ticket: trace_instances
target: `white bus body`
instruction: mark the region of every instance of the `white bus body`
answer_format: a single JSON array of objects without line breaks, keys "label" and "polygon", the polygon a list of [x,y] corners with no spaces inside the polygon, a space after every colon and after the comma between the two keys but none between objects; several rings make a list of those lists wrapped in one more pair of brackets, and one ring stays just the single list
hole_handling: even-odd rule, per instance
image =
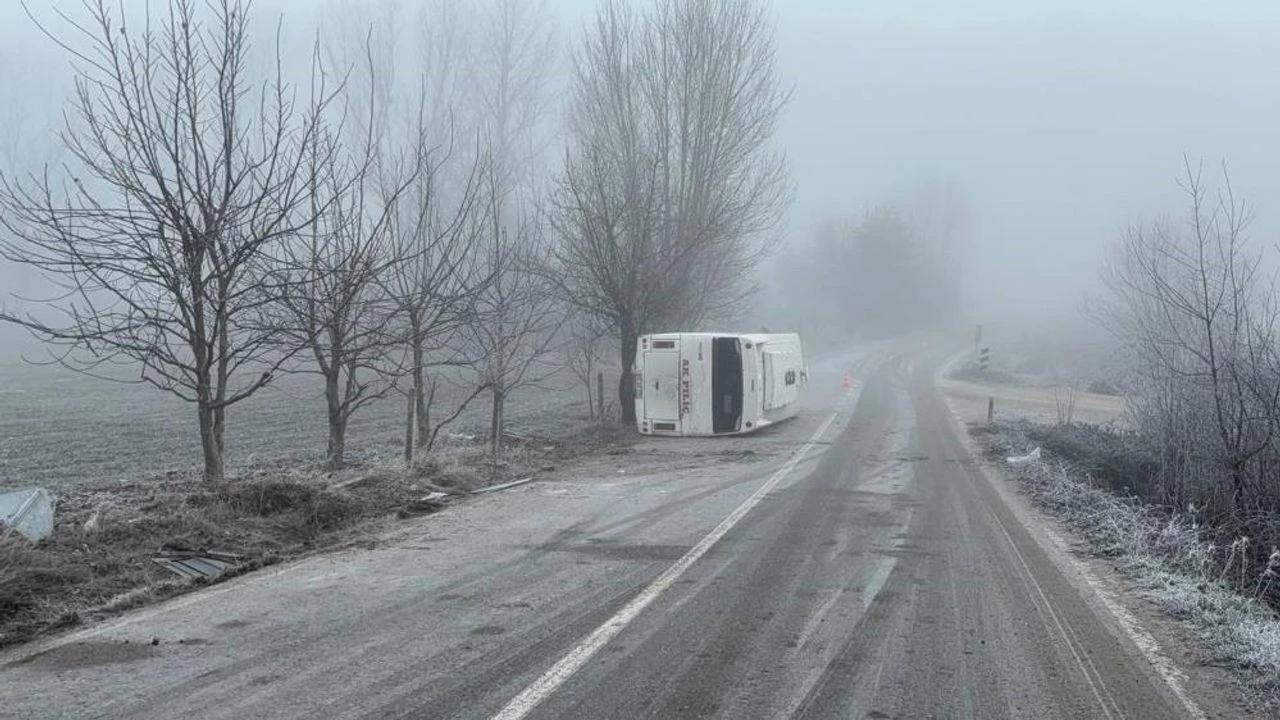
[{"label": "white bus body", "polygon": [[794,334],[666,333],[642,336],[638,340],[635,367],[637,425],[642,434],[695,436],[749,433],[797,414],[799,391],[806,378],[800,338]]}]

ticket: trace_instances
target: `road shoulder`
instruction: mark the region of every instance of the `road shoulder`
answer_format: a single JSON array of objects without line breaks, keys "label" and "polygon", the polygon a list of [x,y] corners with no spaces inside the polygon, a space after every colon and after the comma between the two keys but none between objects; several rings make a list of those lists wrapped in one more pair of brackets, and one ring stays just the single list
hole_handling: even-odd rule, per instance
[{"label": "road shoulder", "polygon": [[1088,553],[1087,544],[1062,522],[1033,506],[1005,467],[987,454],[969,432],[985,409],[979,406],[986,400],[970,391],[970,387],[944,378],[945,365],[935,378],[935,385],[950,408],[956,436],[966,448],[981,474],[1031,537],[1115,637],[1124,638],[1137,649],[1155,679],[1166,685],[1184,706],[1190,717],[1212,719],[1264,717],[1244,706],[1237,681],[1229,670],[1200,663],[1196,640],[1191,630],[1141,597],[1136,586],[1113,565]]}]

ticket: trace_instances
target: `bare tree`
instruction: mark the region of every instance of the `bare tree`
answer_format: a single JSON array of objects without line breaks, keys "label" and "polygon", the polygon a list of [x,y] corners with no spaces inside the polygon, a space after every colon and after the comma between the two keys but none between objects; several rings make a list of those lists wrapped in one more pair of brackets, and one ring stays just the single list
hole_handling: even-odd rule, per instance
[{"label": "bare tree", "polygon": [[1263,456],[1274,451],[1280,412],[1280,366],[1277,362],[1276,313],[1259,275],[1259,258],[1248,251],[1245,233],[1250,217],[1247,207],[1233,196],[1228,179],[1216,200],[1211,197],[1198,169],[1188,163],[1183,187],[1190,205],[1185,231],[1162,223],[1130,229],[1105,272],[1108,300],[1100,307],[1102,318],[1133,353],[1138,372],[1129,403],[1140,427],[1160,446],[1160,456],[1166,460],[1167,500],[1226,498],[1225,507],[1238,508],[1250,497],[1274,495],[1264,474],[1274,461]]},{"label": "bare tree", "polygon": [[171,0],[157,17],[149,12],[139,33],[105,0],[83,0],[87,20],[70,22],[74,39],[58,40],[74,59],[76,90],[61,138],[73,167],[64,183],[47,172],[24,182],[5,177],[0,197],[7,236],[0,243],[4,258],[40,270],[60,291],[44,303],[61,317],[7,314],[2,319],[22,325],[57,349],[56,359],[72,369],[92,373],[104,363],[123,362],[141,367],[140,380],[196,405],[207,480],[222,479],[226,409],[262,388],[287,358],[273,349],[274,331],[261,317],[263,308],[276,301],[283,290],[263,280],[280,243],[310,227],[304,165],[328,96],[317,97],[310,107],[299,107],[277,64],[272,79],[255,89],[248,78],[248,2],[241,0],[212,0],[206,17],[195,0]]},{"label": "bare tree", "polygon": [[536,185],[541,176],[541,161],[550,139],[546,123],[551,108],[549,84],[556,59],[557,34],[548,0],[484,0],[478,4],[477,26],[471,37],[473,52],[467,57],[474,82],[470,91],[473,113],[487,140],[499,191],[499,214],[503,211],[510,192],[519,191],[537,193]]},{"label": "bare tree", "polygon": [[391,357],[400,344],[398,324],[402,306],[390,285],[399,266],[413,261],[413,247],[395,243],[391,232],[397,208],[421,171],[423,158],[413,145],[403,152],[392,143],[381,115],[388,105],[380,93],[371,42],[365,58],[368,81],[363,93],[348,85],[348,118],[351,108],[363,108],[360,134],[343,143],[338,130],[324,130],[306,171],[310,206],[306,211],[317,216],[308,233],[288,245],[278,284],[289,289],[279,303],[283,310],[282,339],[288,349],[301,346],[316,362],[307,372],[318,373],[324,380],[328,427],[327,464],[332,470],[343,467],[348,423],[356,411],[388,395],[399,372]]},{"label": "bare tree", "polygon": [[488,227],[489,232],[486,265],[490,279],[477,297],[475,318],[466,326],[469,350],[482,385],[491,395],[490,443],[493,456],[499,457],[503,448],[506,400],[516,389],[541,383],[558,370],[555,362],[549,362],[566,315],[544,268],[547,246],[536,221],[526,216],[515,221],[515,234],[499,215],[500,177],[490,175]]},{"label": "bare tree", "polygon": [[[442,428],[458,416],[483,389],[468,382],[447,415],[436,421],[432,413],[446,369],[468,366],[462,354],[461,328],[474,317],[474,298],[486,281],[483,265],[482,177],[490,165],[486,133],[473,118],[478,114],[469,99],[476,83],[469,60],[475,49],[467,9],[461,4],[437,0],[416,3],[416,14],[402,13],[399,3],[364,0],[338,0],[327,6],[334,25],[328,51],[334,62],[348,64],[357,50],[366,58],[350,76],[371,90],[359,107],[378,108],[365,116],[357,109],[349,126],[357,137],[372,128],[382,138],[383,152],[412,155],[421,165],[391,214],[386,227],[392,256],[406,259],[388,267],[392,275],[386,288],[398,303],[399,363],[404,375],[399,389],[406,393],[405,460],[412,461],[415,451],[427,451]],[[363,44],[349,30],[372,18]],[[396,185],[384,177],[383,185]]]},{"label": "bare tree", "polygon": [[431,145],[441,147],[453,145],[458,125],[470,126],[460,114],[464,108],[473,77],[469,69],[469,50],[473,45],[473,31],[468,22],[468,10],[475,6],[458,3],[452,0],[422,0],[418,5],[418,15],[412,27],[412,37],[418,52],[411,65],[419,69],[424,127]]},{"label": "bare tree", "polygon": [[467,324],[475,322],[477,296],[492,282],[492,272],[485,266],[483,252],[484,227],[480,214],[482,184],[480,180],[487,159],[478,153],[455,202],[447,202],[440,187],[441,177],[448,162],[448,150],[436,148],[427,153],[426,162],[393,219],[391,232],[401,252],[411,260],[396,266],[391,286],[403,309],[403,335],[409,382],[405,458],[412,461],[415,451],[429,451],[439,431],[459,416],[484,389],[479,383],[465,393],[448,417],[433,423],[431,411],[439,379],[429,375],[434,367],[465,365],[460,338]]},{"label": "bare tree", "polygon": [[751,273],[763,257],[790,195],[784,161],[771,147],[779,114],[787,99],[776,72],[773,24],[758,0],[661,0],[642,17],[622,2],[607,2],[586,35],[574,68],[575,91],[569,124],[570,146],[558,184],[555,225],[562,239],[557,251],[558,273],[565,296],[610,324],[620,334],[623,372],[618,387],[624,422],[634,422],[632,365],[637,335],[672,325],[694,326],[705,320],[734,314],[752,289]]},{"label": "bare tree", "polygon": [[597,416],[595,403],[593,399],[593,383],[599,370],[602,341],[607,332],[594,317],[578,312],[566,320],[563,330],[563,340],[559,343],[562,355],[562,363],[584,391],[587,404],[589,417],[594,420]]},{"label": "bare tree", "polygon": [[467,56],[473,82],[467,97],[489,159],[484,176],[484,202],[480,207],[486,234],[484,262],[489,281],[477,296],[476,315],[466,328],[466,351],[479,376],[479,386],[491,393],[491,447],[496,457],[502,449],[506,399],[515,389],[541,379],[535,368],[546,358],[560,318],[541,268],[545,265],[545,247],[541,227],[540,161],[549,140],[546,123],[550,108],[548,84],[555,58],[556,33],[546,0],[487,0],[479,4],[478,23],[471,35],[472,52]]}]

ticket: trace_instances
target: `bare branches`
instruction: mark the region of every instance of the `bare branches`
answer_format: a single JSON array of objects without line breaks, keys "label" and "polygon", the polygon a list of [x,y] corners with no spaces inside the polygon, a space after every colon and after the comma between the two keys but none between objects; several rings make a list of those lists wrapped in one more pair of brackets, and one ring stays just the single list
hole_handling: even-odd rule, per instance
[{"label": "bare branches", "polygon": [[1170,499],[1181,503],[1191,491],[1201,500],[1206,493],[1225,499],[1224,505],[1235,508],[1264,489],[1261,473],[1276,462],[1274,441],[1280,417],[1280,366],[1277,362],[1276,309],[1259,273],[1259,257],[1248,248],[1246,232],[1251,216],[1248,206],[1236,199],[1224,174],[1223,190],[1211,193],[1199,169],[1188,162],[1180,185],[1187,198],[1188,213],[1182,228],[1163,223],[1129,229],[1104,272],[1108,295],[1098,314],[1129,347],[1138,370],[1130,407],[1140,425],[1162,448]]},{"label": "bare branches", "polygon": [[[406,201],[398,206],[390,229],[397,251],[409,260],[395,266],[389,285],[401,308],[401,336],[409,374],[412,411],[408,417],[415,443],[405,450],[410,460],[414,449],[428,451],[440,426],[432,427],[430,420],[430,395],[435,385],[427,375],[433,365],[462,363],[461,335],[468,323],[474,322],[476,297],[491,281],[491,271],[483,264],[482,177],[489,159],[477,152],[454,201],[440,188],[449,155],[441,150],[424,148],[428,135],[424,125],[416,140],[425,153],[424,166],[409,189]],[[458,409],[458,413],[479,393],[477,389]]]},{"label": "bare branches", "polygon": [[502,451],[505,399],[514,391],[524,386],[536,386],[559,369],[555,363],[547,362],[567,316],[547,277],[548,245],[535,219],[523,214],[508,225],[500,215],[500,178],[495,171],[490,175],[487,220],[489,235],[485,259],[489,280],[477,295],[474,319],[466,326],[467,344],[482,385],[490,392],[493,399],[490,428],[491,448],[496,457]]},{"label": "bare branches", "polygon": [[562,355],[562,364],[585,391],[588,413],[592,419],[596,419],[596,405],[593,401],[592,394],[593,383],[600,366],[604,340],[609,331],[599,323],[597,319],[579,312],[569,316],[562,330],[563,340],[559,343]]},{"label": "bare branches", "polygon": [[546,124],[551,108],[548,88],[557,54],[557,36],[549,3],[545,0],[484,0],[479,4],[478,31],[473,35],[474,51],[466,57],[474,81],[470,101],[493,160],[493,169],[502,197],[514,190],[535,191],[543,169],[540,165],[551,137]]},{"label": "bare branches", "polygon": [[70,21],[71,35],[63,44],[75,58],[76,89],[62,137],[70,162],[61,182],[47,172],[21,182],[7,176],[0,187],[7,238],[0,245],[4,258],[39,270],[63,292],[45,303],[61,317],[9,314],[2,319],[23,325],[45,341],[68,351],[57,356],[70,367],[87,370],[107,358],[139,363],[142,380],[196,404],[204,444],[206,477],[221,478],[224,409],[262,388],[286,357],[275,350],[261,314],[276,290],[262,281],[276,245],[310,226],[302,164],[316,138],[318,118],[330,98],[320,96],[311,107],[297,107],[292,91],[279,74],[255,90],[246,79],[248,21],[245,1],[221,0],[209,4],[209,18],[202,17],[195,0],[174,0],[160,17],[147,16],[142,32],[133,31],[104,0],[84,0],[85,21]]},{"label": "bare branches", "polygon": [[286,289],[279,300],[281,320],[278,327],[281,345],[289,352],[301,347],[314,361],[311,371],[324,377],[328,414],[327,462],[331,469],[343,466],[348,421],[358,410],[389,393],[399,372],[393,356],[403,340],[399,325],[403,305],[391,286],[400,266],[413,261],[414,249],[396,241],[392,231],[400,203],[405,202],[426,161],[419,144],[396,147],[382,124],[388,101],[381,89],[371,38],[367,40],[362,76],[368,81],[363,89],[346,85],[347,108],[364,107],[364,114],[356,120],[361,132],[344,145],[339,136],[341,129],[324,126],[308,160],[306,180],[310,203],[307,211],[317,216],[308,231],[289,242],[276,276],[278,286]]}]

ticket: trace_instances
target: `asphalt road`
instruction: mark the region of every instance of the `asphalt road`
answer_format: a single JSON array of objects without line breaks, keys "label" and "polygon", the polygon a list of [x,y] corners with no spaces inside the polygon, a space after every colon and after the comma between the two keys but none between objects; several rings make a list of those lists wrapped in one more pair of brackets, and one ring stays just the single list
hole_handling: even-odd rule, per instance
[{"label": "asphalt road", "polygon": [[[728,440],[645,440],[631,453],[601,458],[558,477],[473,501],[408,526],[373,549],[325,556],[241,579],[84,631],[0,656],[0,716],[19,718],[789,718],[1179,718],[1188,714],[1140,653],[1042,550],[968,452],[933,377],[945,354],[922,342],[825,357],[812,363],[803,416],[757,436]],[[857,380],[855,390],[840,389],[845,372]]]}]

